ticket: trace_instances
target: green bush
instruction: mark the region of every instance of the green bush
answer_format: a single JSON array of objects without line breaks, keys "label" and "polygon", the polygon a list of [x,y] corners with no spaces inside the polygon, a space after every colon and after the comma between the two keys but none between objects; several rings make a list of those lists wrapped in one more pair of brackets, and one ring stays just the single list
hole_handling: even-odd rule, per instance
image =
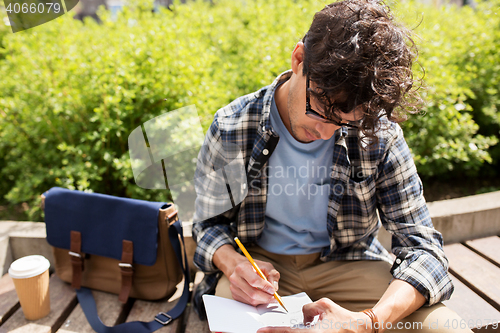
[{"label": "green bush", "polygon": [[[195,103],[206,131],[216,110],[240,95],[250,93],[271,82],[281,72],[289,68],[291,51],[311,23],[313,13],[325,4],[319,1],[263,0],[220,0],[211,5],[208,1],[194,2],[153,13],[148,2],[136,2],[119,14],[114,21],[106,11],[99,12],[103,22],[100,26],[90,19],[82,23],[66,15],[41,26],[15,34],[5,34],[0,49],[0,129],[0,195],[11,204],[28,202],[30,219],[40,219],[39,194],[53,186],[57,186],[151,200],[166,200],[166,192],[140,189],[134,182],[128,153],[127,138],[131,131],[153,117]],[[404,126],[406,136],[421,174],[425,176],[467,172],[471,174],[493,160],[488,150],[497,143],[498,107],[498,32],[492,32],[500,20],[491,12],[500,0],[490,1],[490,14],[482,3],[477,10],[428,7],[411,2],[395,5],[394,12],[411,27],[418,26],[420,12],[424,12],[423,21],[415,31],[420,35],[420,61],[426,70],[426,87],[423,91],[428,102],[424,116],[412,116]]]},{"label": "green bush", "polygon": [[[413,117],[403,125],[408,143],[413,151],[418,170],[424,177],[437,176],[446,177],[463,175],[476,176],[484,164],[493,162],[489,152],[491,147],[498,143],[498,113],[494,105],[498,106],[498,95],[486,92],[493,92],[492,87],[498,87],[498,76],[500,72],[499,53],[494,53],[493,49],[499,50],[500,44],[499,33],[495,27],[500,27],[500,19],[493,9],[500,7],[500,1],[494,0],[478,4],[477,11],[469,7],[444,6],[436,8],[413,2],[400,3],[395,9],[401,18],[410,27],[418,27],[414,30],[420,38],[417,42],[420,50],[419,62],[425,70],[425,86],[422,92],[427,103],[424,109],[425,116]],[[496,127],[496,131],[480,131],[476,119],[488,115],[496,114],[496,120],[491,117],[482,124]],[[490,78],[496,76],[496,85]],[[414,72],[419,73],[419,67]],[[484,73],[489,73],[489,78]]]},{"label": "green bush", "polygon": [[[478,13],[478,19],[474,25],[474,37],[473,35],[474,48],[467,53],[464,62],[464,66],[475,74],[471,82],[471,89],[474,95],[469,98],[468,102],[472,106],[474,118],[479,126],[479,133],[485,136],[495,136],[500,139],[500,20],[499,13],[500,1],[483,2]],[[497,145],[488,150],[494,162],[483,169],[487,175],[500,177],[500,145]]]}]

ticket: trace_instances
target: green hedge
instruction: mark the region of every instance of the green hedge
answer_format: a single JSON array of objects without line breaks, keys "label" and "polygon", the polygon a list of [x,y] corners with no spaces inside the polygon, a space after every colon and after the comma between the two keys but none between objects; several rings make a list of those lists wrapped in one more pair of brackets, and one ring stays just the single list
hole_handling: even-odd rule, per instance
[{"label": "green hedge", "polygon": [[[104,24],[98,25],[89,19],[82,23],[66,15],[47,24],[16,34],[2,34],[6,27],[0,28],[0,136],[0,195],[10,204],[26,202],[30,205],[29,218],[40,219],[39,194],[53,186],[58,186],[151,200],[165,200],[166,192],[140,189],[134,182],[128,154],[127,137],[132,130],[146,121],[169,110],[192,104],[196,105],[205,130],[209,125],[215,111],[235,98],[268,84],[281,72],[289,68],[291,50],[310,24],[313,13],[323,7],[323,1],[247,1],[221,0],[213,5],[206,1],[177,6],[154,14],[146,2],[134,3],[114,20],[105,11],[99,12]],[[498,142],[498,61],[500,21],[492,10],[500,5],[500,0],[479,5],[478,10],[428,7],[410,2],[394,6],[394,12],[420,35],[420,62],[426,70],[426,86],[423,91],[428,102],[424,116],[413,116],[404,126],[408,143],[412,148],[419,171],[424,176],[474,173],[498,157],[492,147]],[[418,25],[423,11],[423,22]]]},{"label": "green hedge", "polygon": [[[413,117],[403,125],[408,143],[412,148],[419,173],[425,177],[434,176],[446,177],[453,176],[476,176],[485,164],[498,165],[499,158],[498,147],[491,148],[498,143],[500,135],[500,125],[498,109],[500,105],[498,95],[500,68],[500,18],[497,14],[500,0],[481,2],[475,11],[470,7],[443,6],[435,8],[415,3],[400,4],[397,8],[400,17],[410,27],[416,27],[415,31],[419,37],[420,55],[419,60],[425,71],[425,87],[423,91],[427,104],[423,111],[427,114],[422,117]],[[491,176],[496,175],[488,168]]]}]

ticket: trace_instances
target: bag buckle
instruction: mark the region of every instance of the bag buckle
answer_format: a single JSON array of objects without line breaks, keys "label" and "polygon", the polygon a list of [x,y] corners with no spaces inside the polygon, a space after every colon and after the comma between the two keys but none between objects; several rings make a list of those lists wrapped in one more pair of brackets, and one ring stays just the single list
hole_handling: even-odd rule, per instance
[{"label": "bag buckle", "polygon": [[80,258],[81,260],[82,256],[80,254],[72,251],[69,251],[69,255],[70,255],[74,257]]},{"label": "bag buckle", "polygon": [[133,274],[134,269],[131,263],[124,263],[122,262],[118,264],[122,275],[122,291],[124,288],[129,290],[126,292],[127,298],[131,288],[132,282],[131,280],[125,280],[126,275],[127,276],[131,277]]},{"label": "bag buckle", "polygon": [[[163,312],[159,312],[155,317],[155,321],[159,322],[160,324],[165,325],[169,324],[173,319],[169,314]],[[159,316],[163,316],[167,318],[167,320],[163,321],[159,318]]]},{"label": "bag buckle", "polygon": [[132,269],[134,267],[129,263],[120,263],[117,265],[121,268],[128,268]]},{"label": "bag buckle", "polygon": [[170,224],[174,222],[176,221],[172,221],[174,218],[178,213],[178,212],[175,208],[166,218],[168,223]]}]

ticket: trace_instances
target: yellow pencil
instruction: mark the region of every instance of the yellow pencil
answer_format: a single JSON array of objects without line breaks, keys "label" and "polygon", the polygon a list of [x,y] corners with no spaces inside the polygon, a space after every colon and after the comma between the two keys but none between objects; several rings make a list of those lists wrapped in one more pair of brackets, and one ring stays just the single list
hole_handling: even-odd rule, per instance
[{"label": "yellow pencil", "polygon": [[[266,277],[257,265],[244,246],[237,237],[233,238],[246,257],[252,265],[260,277],[264,279],[266,281],[268,281]],[[275,298],[279,303],[285,310],[287,313],[288,311],[285,307],[280,296],[279,296],[277,292],[275,292],[274,295]]]}]

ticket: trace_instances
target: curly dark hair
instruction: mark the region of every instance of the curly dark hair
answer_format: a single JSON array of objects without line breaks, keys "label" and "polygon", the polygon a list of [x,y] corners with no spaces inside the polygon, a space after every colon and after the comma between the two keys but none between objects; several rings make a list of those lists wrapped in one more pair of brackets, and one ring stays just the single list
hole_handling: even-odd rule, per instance
[{"label": "curly dark hair", "polygon": [[[382,1],[372,0],[347,0],[330,4],[315,14],[311,27],[303,38],[304,46],[304,61],[303,74],[316,84],[316,89],[310,89],[310,93],[324,106],[326,116],[337,118],[339,110],[348,113],[360,105],[364,105],[364,116],[359,128],[368,144],[372,145],[378,143],[377,131],[381,129],[380,118],[386,116],[390,121],[400,122],[406,119],[406,113],[416,113],[422,101],[414,84],[412,65],[417,55],[417,50],[410,31],[394,22],[390,10]],[[345,103],[335,103],[333,96],[338,96],[340,93],[347,97]]]}]

